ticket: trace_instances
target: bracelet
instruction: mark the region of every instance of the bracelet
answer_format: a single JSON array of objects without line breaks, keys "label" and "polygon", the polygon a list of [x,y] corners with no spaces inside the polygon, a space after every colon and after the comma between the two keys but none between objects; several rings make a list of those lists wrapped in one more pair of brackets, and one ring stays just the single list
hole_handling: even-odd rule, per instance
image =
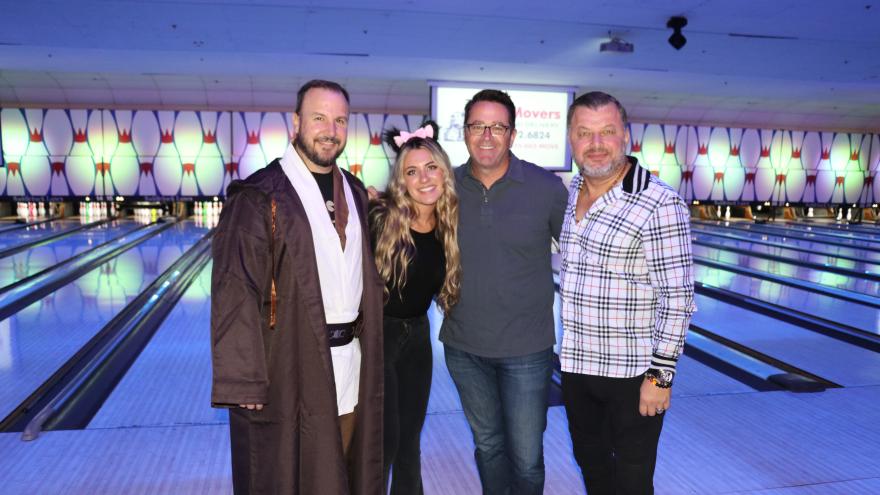
[{"label": "bracelet", "polygon": [[662,389],[666,389],[671,388],[672,384],[672,380],[663,380],[657,371],[653,370],[650,370],[645,373],[645,379],[647,380],[655,386]]}]

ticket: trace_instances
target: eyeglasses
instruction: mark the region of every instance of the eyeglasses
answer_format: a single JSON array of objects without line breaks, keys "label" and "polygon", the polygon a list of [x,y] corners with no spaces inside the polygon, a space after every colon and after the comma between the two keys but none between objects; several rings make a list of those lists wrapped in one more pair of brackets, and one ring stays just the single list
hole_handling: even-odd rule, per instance
[{"label": "eyeglasses", "polygon": [[465,127],[472,133],[478,135],[482,135],[486,129],[489,129],[492,135],[498,137],[503,136],[511,127],[500,124],[489,125],[485,124],[477,123],[475,124],[465,124]]}]

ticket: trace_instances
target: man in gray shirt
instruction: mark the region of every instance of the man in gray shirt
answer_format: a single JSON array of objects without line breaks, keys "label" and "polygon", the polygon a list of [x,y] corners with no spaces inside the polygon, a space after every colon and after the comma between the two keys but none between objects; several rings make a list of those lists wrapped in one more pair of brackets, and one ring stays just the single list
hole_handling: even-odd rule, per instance
[{"label": "man in gray shirt", "polygon": [[483,89],[465,105],[465,140],[471,159],[455,171],[459,202],[459,241],[461,252],[462,282],[460,302],[446,315],[439,338],[444,343],[447,366],[458,390],[465,415],[471,427],[476,448],[475,454],[484,494],[541,494],[544,486],[543,440],[552,367],[552,347],[555,341],[553,310],[554,289],[550,256],[551,239],[559,237],[568,195],[560,178],[534,164],[518,159],[510,151],[516,137],[514,104],[505,92]]}]

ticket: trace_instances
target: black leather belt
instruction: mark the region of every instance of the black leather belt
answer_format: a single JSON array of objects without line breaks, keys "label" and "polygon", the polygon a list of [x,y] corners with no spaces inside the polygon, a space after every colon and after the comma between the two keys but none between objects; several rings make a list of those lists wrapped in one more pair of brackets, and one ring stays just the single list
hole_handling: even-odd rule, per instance
[{"label": "black leather belt", "polygon": [[356,332],[357,327],[360,323],[361,319],[361,315],[359,314],[358,318],[351,322],[345,323],[327,324],[328,338],[330,347],[344,346],[352,342]]}]

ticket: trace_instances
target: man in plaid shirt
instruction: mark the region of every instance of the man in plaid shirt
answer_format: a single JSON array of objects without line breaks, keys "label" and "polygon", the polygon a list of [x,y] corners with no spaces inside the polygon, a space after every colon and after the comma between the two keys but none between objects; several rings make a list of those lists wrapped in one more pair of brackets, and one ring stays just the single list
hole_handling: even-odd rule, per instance
[{"label": "man in plaid shirt", "polygon": [[561,270],[562,317],[564,332],[561,356],[563,394],[575,456],[589,494],[652,494],[657,447],[665,410],[669,409],[671,384],[691,316],[695,310],[688,208],[676,192],[624,153],[629,140],[625,108],[613,97],[599,91],[578,96],[567,113],[570,148],[581,173],[572,180],[561,236],[562,263]]}]

